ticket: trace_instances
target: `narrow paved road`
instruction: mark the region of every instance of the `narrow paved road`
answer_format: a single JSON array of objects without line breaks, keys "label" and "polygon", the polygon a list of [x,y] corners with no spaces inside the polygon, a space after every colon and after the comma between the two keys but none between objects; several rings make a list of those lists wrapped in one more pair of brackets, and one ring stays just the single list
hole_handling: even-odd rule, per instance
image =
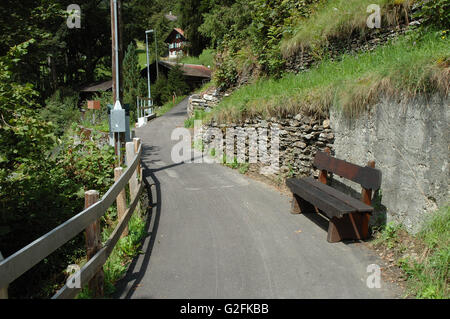
[{"label": "narrow paved road", "polygon": [[174,164],[171,160],[171,147],[179,141],[170,141],[173,128],[182,127],[186,116],[187,99],[166,114],[135,131],[144,144],[143,159],[146,180],[151,184],[153,207],[148,225],[149,234],[142,247],[143,253],[131,265],[126,276],[118,285],[117,298],[389,298],[396,297],[395,289],[383,281],[380,289],[366,287],[367,265],[380,262],[372,252],[360,244],[330,243],[326,242],[326,232],[313,221],[302,215],[290,215],[289,198],[269,186],[246,177],[231,169],[217,164]]}]

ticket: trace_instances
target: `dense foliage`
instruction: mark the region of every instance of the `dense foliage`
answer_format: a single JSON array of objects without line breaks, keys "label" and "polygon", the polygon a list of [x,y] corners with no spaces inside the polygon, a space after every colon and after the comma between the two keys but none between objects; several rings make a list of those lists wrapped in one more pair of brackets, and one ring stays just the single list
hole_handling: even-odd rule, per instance
[{"label": "dense foliage", "polygon": [[252,0],[248,1],[238,0],[232,2],[229,6],[216,4],[209,13],[204,14],[204,23],[199,27],[199,31],[211,41],[211,45],[219,51],[216,57],[216,66],[215,81],[223,88],[235,85],[238,78],[245,78],[244,82],[251,78],[263,75],[279,77],[283,71],[285,61],[280,52],[280,42],[284,35],[291,30],[295,20],[309,15],[319,0],[306,0],[302,1],[286,0],[273,0],[269,1],[261,0]]},{"label": "dense foliage", "polygon": [[[84,189],[97,189],[103,193],[112,183],[114,158],[112,149],[100,149],[88,141],[76,145],[74,140],[66,137],[61,142],[56,136],[65,125],[65,121],[73,116],[72,111],[44,115],[53,118],[54,124],[43,119],[40,113],[44,113],[37,100],[38,94],[31,84],[23,84],[16,82],[14,71],[29,56],[27,51],[33,40],[11,48],[6,55],[0,57],[0,240],[0,250],[6,257],[79,212],[83,206]],[[77,256],[77,248],[81,245],[80,238],[76,238],[25,275],[14,282],[10,289],[12,296],[30,296],[34,294],[31,287],[45,278],[55,269],[65,268],[69,261]]]},{"label": "dense foliage", "polygon": [[430,26],[438,28],[444,30],[450,29],[450,0],[420,0],[419,2],[420,8],[416,16],[423,19],[423,24],[426,26]]}]

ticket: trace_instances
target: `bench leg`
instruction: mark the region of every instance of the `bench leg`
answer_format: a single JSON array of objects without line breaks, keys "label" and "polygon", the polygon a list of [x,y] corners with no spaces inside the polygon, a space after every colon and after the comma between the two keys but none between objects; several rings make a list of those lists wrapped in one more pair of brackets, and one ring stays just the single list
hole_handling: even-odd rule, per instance
[{"label": "bench leg", "polygon": [[365,213],[364,214],[358,213],[351,214],[347,214],[340,218],[334,217],[330,219],[327,238],[327,242],[338,242],[344,239],[361,240],[368,238],[368,223],[370,215]]},{"label": "bench leg", "polygon": [[315,211],[315,207],[311,204],[295,194],[293,194],[291,202],[291,213],[293,214],[297,214],[314,213]]}]

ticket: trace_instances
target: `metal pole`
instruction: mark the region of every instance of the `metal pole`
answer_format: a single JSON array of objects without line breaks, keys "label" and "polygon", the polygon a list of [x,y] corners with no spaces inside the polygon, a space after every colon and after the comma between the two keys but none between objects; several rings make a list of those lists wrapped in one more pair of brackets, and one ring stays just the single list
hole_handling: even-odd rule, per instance
[{"label": "metal pole", "polygon": [[151,96],[150,80],[149,63],[149,58],[148,41],[148,34],[146,31],[146,42],[147,60],[147,69],[148,87],[148,97],[150,100]]},{"label": "metal pole", "polygon": [[158,49],[157,45],[156,32],[156,28],[154,31],[155,42],[156,52],[155,50],[156,62],[156,67],[157,75],[157,79],[159,79],[159,75],[158,58]]},{"label": "metal pole", "polygon": [[118,29],[117,8],[117,0],[114,0],[114,15],[115,35],[115,40],[114,38],[115,44],[115,52],[116,80],[116,101],[121,99],[120,98],[120,90],[119,85],[120,87],[119,70],[119,52],[118,33]]}]

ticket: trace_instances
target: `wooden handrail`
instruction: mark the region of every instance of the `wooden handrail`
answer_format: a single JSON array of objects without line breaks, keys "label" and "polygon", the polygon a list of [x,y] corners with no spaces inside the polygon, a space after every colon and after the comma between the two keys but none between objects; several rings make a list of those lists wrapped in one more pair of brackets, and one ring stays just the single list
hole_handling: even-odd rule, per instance
[{"label": "wooden handrail", "polygon": [[[142,152],[142,145],[135,156],[132,163],[120,177],[98,202],[86,209],[18,251],[7,258],[0,262],[0,288],[5,287],[42,260],[81,232],[89,225],[101,217],[113,203],[118,195],[129,181],[138,166]],[[136,195],[132,203],[136,202],[142,188],[142,182],[139,191]],[[92,258],[85,266],[94,263],[96,258]],[[131,215],[133,210],[131,205],[127,212]],[[95,256],[104,251],[103,247]]]},{"label": "wooden handrail", "polygon": [[[133,213],[138,203],[140,192],[144,189],[144,185],[141,181],[139,191],[133,200],[125,214],[124,217],[117,226],[103,247],[76,273],[73,275],[80,278],[81,287],[84,287],[94,276],[105,263],[115,246]],[[69,288],[66,283],[51,299],[67,299],[74,298],[81,289],[82,288]]]}]

